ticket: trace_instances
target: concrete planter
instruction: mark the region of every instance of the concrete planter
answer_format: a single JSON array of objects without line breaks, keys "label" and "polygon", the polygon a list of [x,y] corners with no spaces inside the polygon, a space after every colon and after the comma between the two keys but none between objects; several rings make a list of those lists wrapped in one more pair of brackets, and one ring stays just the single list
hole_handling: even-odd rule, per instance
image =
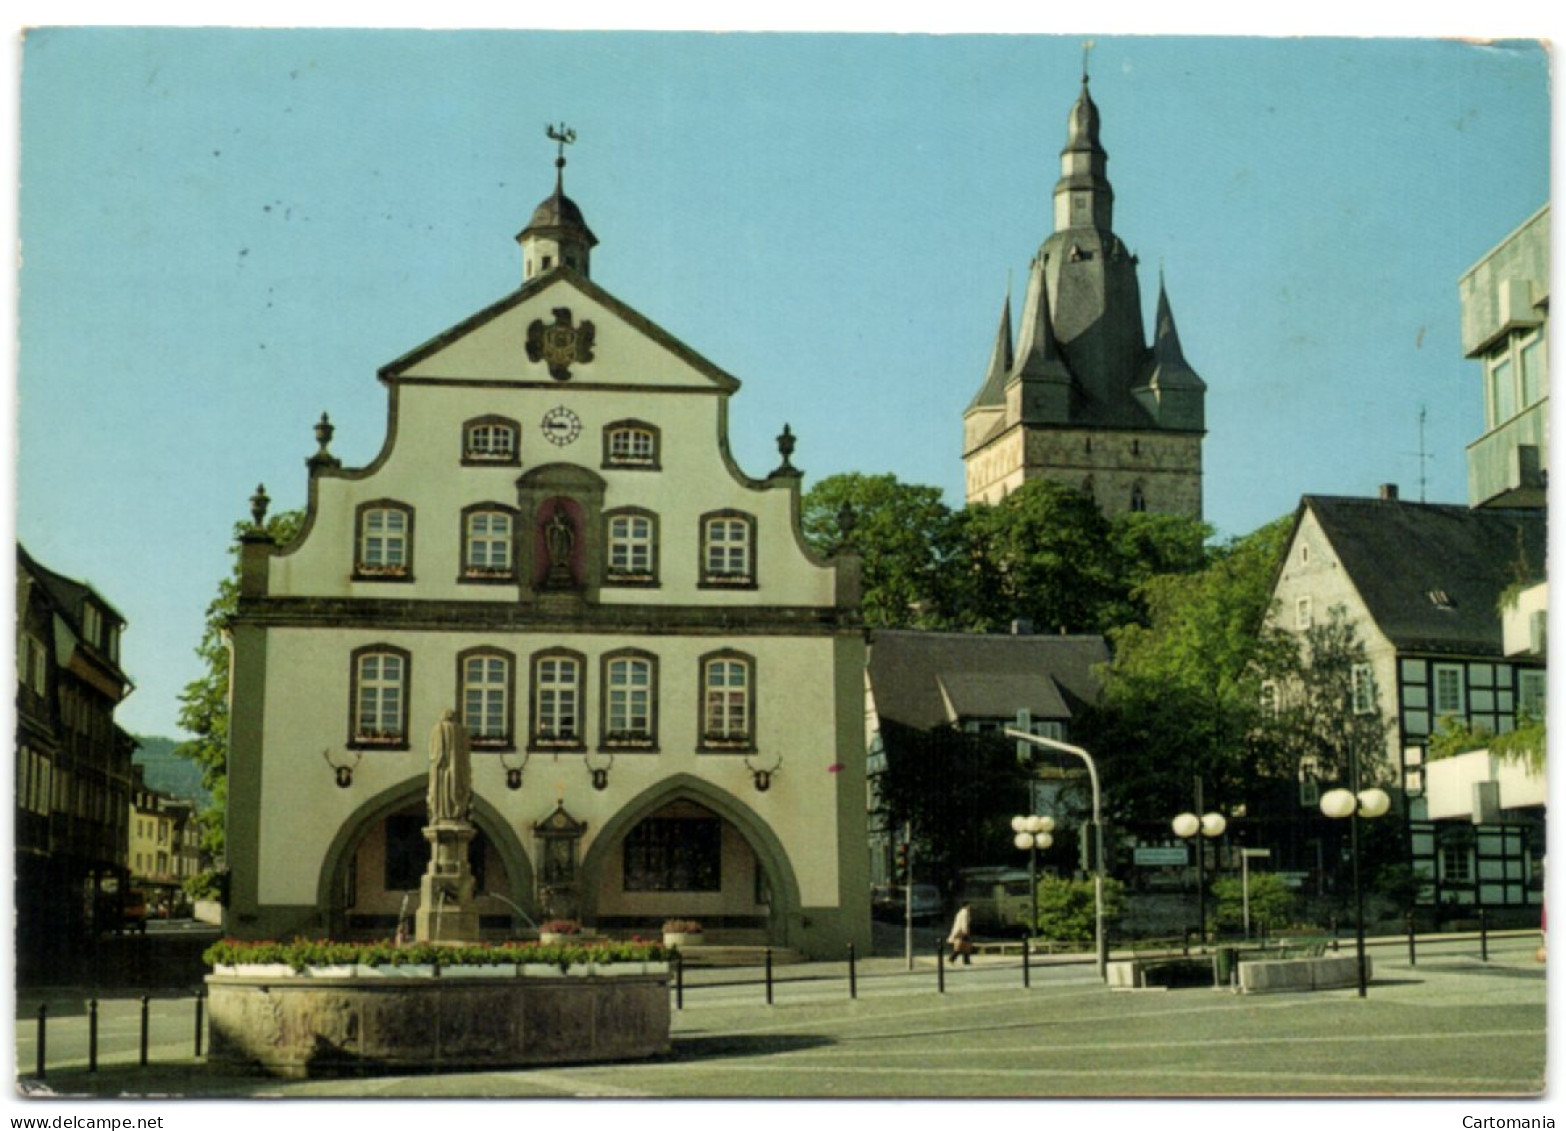
[{"label": "concrete planter", "polygon": [[610,977],[564,976],[553,966],[553,974],[478,980],[406,976],[407,967],[378,967],[405,972],[403,977],[280,978],[234,973],[207,978],[211,1032],[210,1061],[226,1068],[294,1078],[334,1075],[369,1075],[641,1059],[669,1052],[670,1005],[667,974],[629,974]]},{"label": "concrete planter", "polygon": [[681,948],[704,946],[704,932],[663,932],[663,944],[667,947],[676,947]]}]

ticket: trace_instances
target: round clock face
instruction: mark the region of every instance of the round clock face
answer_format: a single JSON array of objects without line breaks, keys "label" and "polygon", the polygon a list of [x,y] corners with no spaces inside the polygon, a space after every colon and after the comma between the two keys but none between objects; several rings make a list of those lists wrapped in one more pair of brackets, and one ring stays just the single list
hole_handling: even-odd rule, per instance
[{"label": "round clock face", "polygon": [[582,424],[576,413],[562,406],[551,410],[542,418],[541,427],[545,438],[556,445],[563,446],[572,442],[580,435]]}]

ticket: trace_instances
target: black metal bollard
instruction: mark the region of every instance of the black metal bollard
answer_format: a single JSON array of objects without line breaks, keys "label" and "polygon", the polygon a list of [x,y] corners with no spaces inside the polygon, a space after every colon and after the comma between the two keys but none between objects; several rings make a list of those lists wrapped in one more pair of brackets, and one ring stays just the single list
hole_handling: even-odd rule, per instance
[{"label": "black metal bollard", "polygon": [[1024,988],[1030,988],[1030,946],[1028,938],[1024,936],[1022,942],[1022,961],[1023,983]]},{"label": "black metal bollard", "polygon": [[99,1009],[99,1004],[95,997],[88,1002],[88,1072],[97,1072]]},{"label": "black metal bollard", "polygon": [[936,960],[938,993],[944,994],[945,990],[945,958],[944,951],[939,941],[936,946]]},{"label": "black metal bollard", "polygon": [[684,983],[683,978],[683,958],[680,951],[676,949],[672,953],[675,970],[676,1004],[676,1009],[683,1010]]},{"label": "black metal bollard", "polygon": [[1331,949],[1335,952],[1339,951],[1338,925],[1336,915],[1329,918],[1330,929],[1332,934],[1332,944]]},{"label": "black metal bollard", "polygon": [[47,1003],[41,1003],[38,1008],[37,1019],[36,1064],[35,1076],[42,1080],[46,1074],[47,1013]]},{"label": "black metal bollard", "polygon": [[1182,929],[1182,955],[1189,956],[1190,952],[1191,932],[1190,928],[1188,927]]},{"label": "black metal bollard", "polygon": [[139,1064],[142,1068],[148,1065],[150,1013],[150,997],[143,994],[139,1001],[141,1006],[140,1020]]},{"label": "black metal bollard", "polygon": [[764,952],[765,964],[765,978],[766,1000],[768,1005],[773,1005],[773,959],[772,950],[769,946]]},{"label": "black metal bollard", "polygon": [[198,1058],[202,1056],[204,1029],[204,1005],[205,993],[204,988],[198,988],[195,997],[194,1055]]},{"label": "black metal bollard", "polygon": [[1487,920],[1484,908],[1478,908],[1478,916],[1480,931],[1481,953],[1481,960],[1487,962],[1488,956]]},{"label": "black metal bollard", "polygon": [[1413,913],[1409,912],[1406,916],[1407,940],[1409,965],[1413,967],[1417,964],[1415,926],[1415,918]]},{"label": "black metal bollard", "polygon": [[853,1001],[857,999],[856,952],[855,945],[852,941],[848,943],[848,968],[850,997]]}]

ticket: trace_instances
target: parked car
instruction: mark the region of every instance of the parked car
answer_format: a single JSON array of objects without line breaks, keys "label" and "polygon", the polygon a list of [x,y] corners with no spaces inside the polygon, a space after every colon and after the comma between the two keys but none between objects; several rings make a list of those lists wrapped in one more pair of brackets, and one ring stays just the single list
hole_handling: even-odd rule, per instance
[{"label": "parked car", "polygon": [[[902,922],[907,916],[906,908],[909,888],[905,885],[881,885],[872,889],[872,915],[877,918]],[[932,884],[913,884],[912,889],[912,918],[916,921],[925,921],[939,917],[942,913],[943,903],[939,889]]]},{"label": "parked car", "polygon": [[959,899],[970,906],[973,926],[976,932],[1002,934],[1026,934],[1031,902],[1031,882],[1029,872],[1006,868],[991,867],[964,869]]},{"label": "parked car", "polygon": [[148,919],[148,908],[144,892],[133,889],[127,893],[121,912],[121,933],[145,933]]}]

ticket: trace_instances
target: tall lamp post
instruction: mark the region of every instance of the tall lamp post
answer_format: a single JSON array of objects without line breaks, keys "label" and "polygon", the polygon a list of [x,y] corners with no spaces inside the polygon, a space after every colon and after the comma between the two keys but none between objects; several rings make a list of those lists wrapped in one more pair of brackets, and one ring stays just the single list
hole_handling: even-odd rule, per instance
[{"label": "tall lamp post", "polygon": [[[1226,827],[1226,819],[1218,812],[1209,812],[1199,816],[1195,813],[1185,812],[1175,817],[1172,823],[1173,832],[1184,840],[1191,840],[1197,837],[1212,839],[1222,835]],[[1205,882],[1205,868],[1206,846],[1202,840],[1196,840],[1197,875],[1198,930],[1200,944],[1205,946],[1207,929]],[[1201,783],[1199,778],[1196,785],[1196,809],[1202,809],[1202,796]]]},{"label": "tall lamp post", "polygon": [[1056,740],[1024,732],[1015,728],[1006,728],[1003,735],[1015,740],[1071,754],[1083,760],[1088,770],[1092,795],[1092,822],[1095,834],[1095,944],[1098,972],[1101,980],[1107,980],[1107,940],[1104,928],[1104,886],[1105,860],[1101,811],[1101,790],[1096,766],[1091,756],[1085,749]]},{"label": "tall lamp post", "polygon": [[1046,849],[1053,844],[1052,833],[1055,823],[1052,817],[1036,815],[1019,816],[1012,817],[1011,824],[1014,834],[1013,842],[1016,848],[1029,852],[1030,876],[1031,914],[1028,933],[1030,937],[1036,935],[1038,927],[1037,901],[1037,855],[1039,849]]},{"label": "tall lamp post", "polygon": [[1350,823],[1350,843],[1353,891],[1356,908],[1356,949],[1358,973],[1358,995],[1366,997],[1368,977],[1365,948],[1364,923],[1364,903],[1360,872],[1359,826],[1361,818],[1374,819],[1383,815],[1390,809],[1390,796],[1379,788],[1359,789],[1357,758],[1351,758],[1351,778],[1353,789],[1340,788],[1329,791],[1320,798],[1320,806],[1324,815],[1333,819],[1348,819]]}]

